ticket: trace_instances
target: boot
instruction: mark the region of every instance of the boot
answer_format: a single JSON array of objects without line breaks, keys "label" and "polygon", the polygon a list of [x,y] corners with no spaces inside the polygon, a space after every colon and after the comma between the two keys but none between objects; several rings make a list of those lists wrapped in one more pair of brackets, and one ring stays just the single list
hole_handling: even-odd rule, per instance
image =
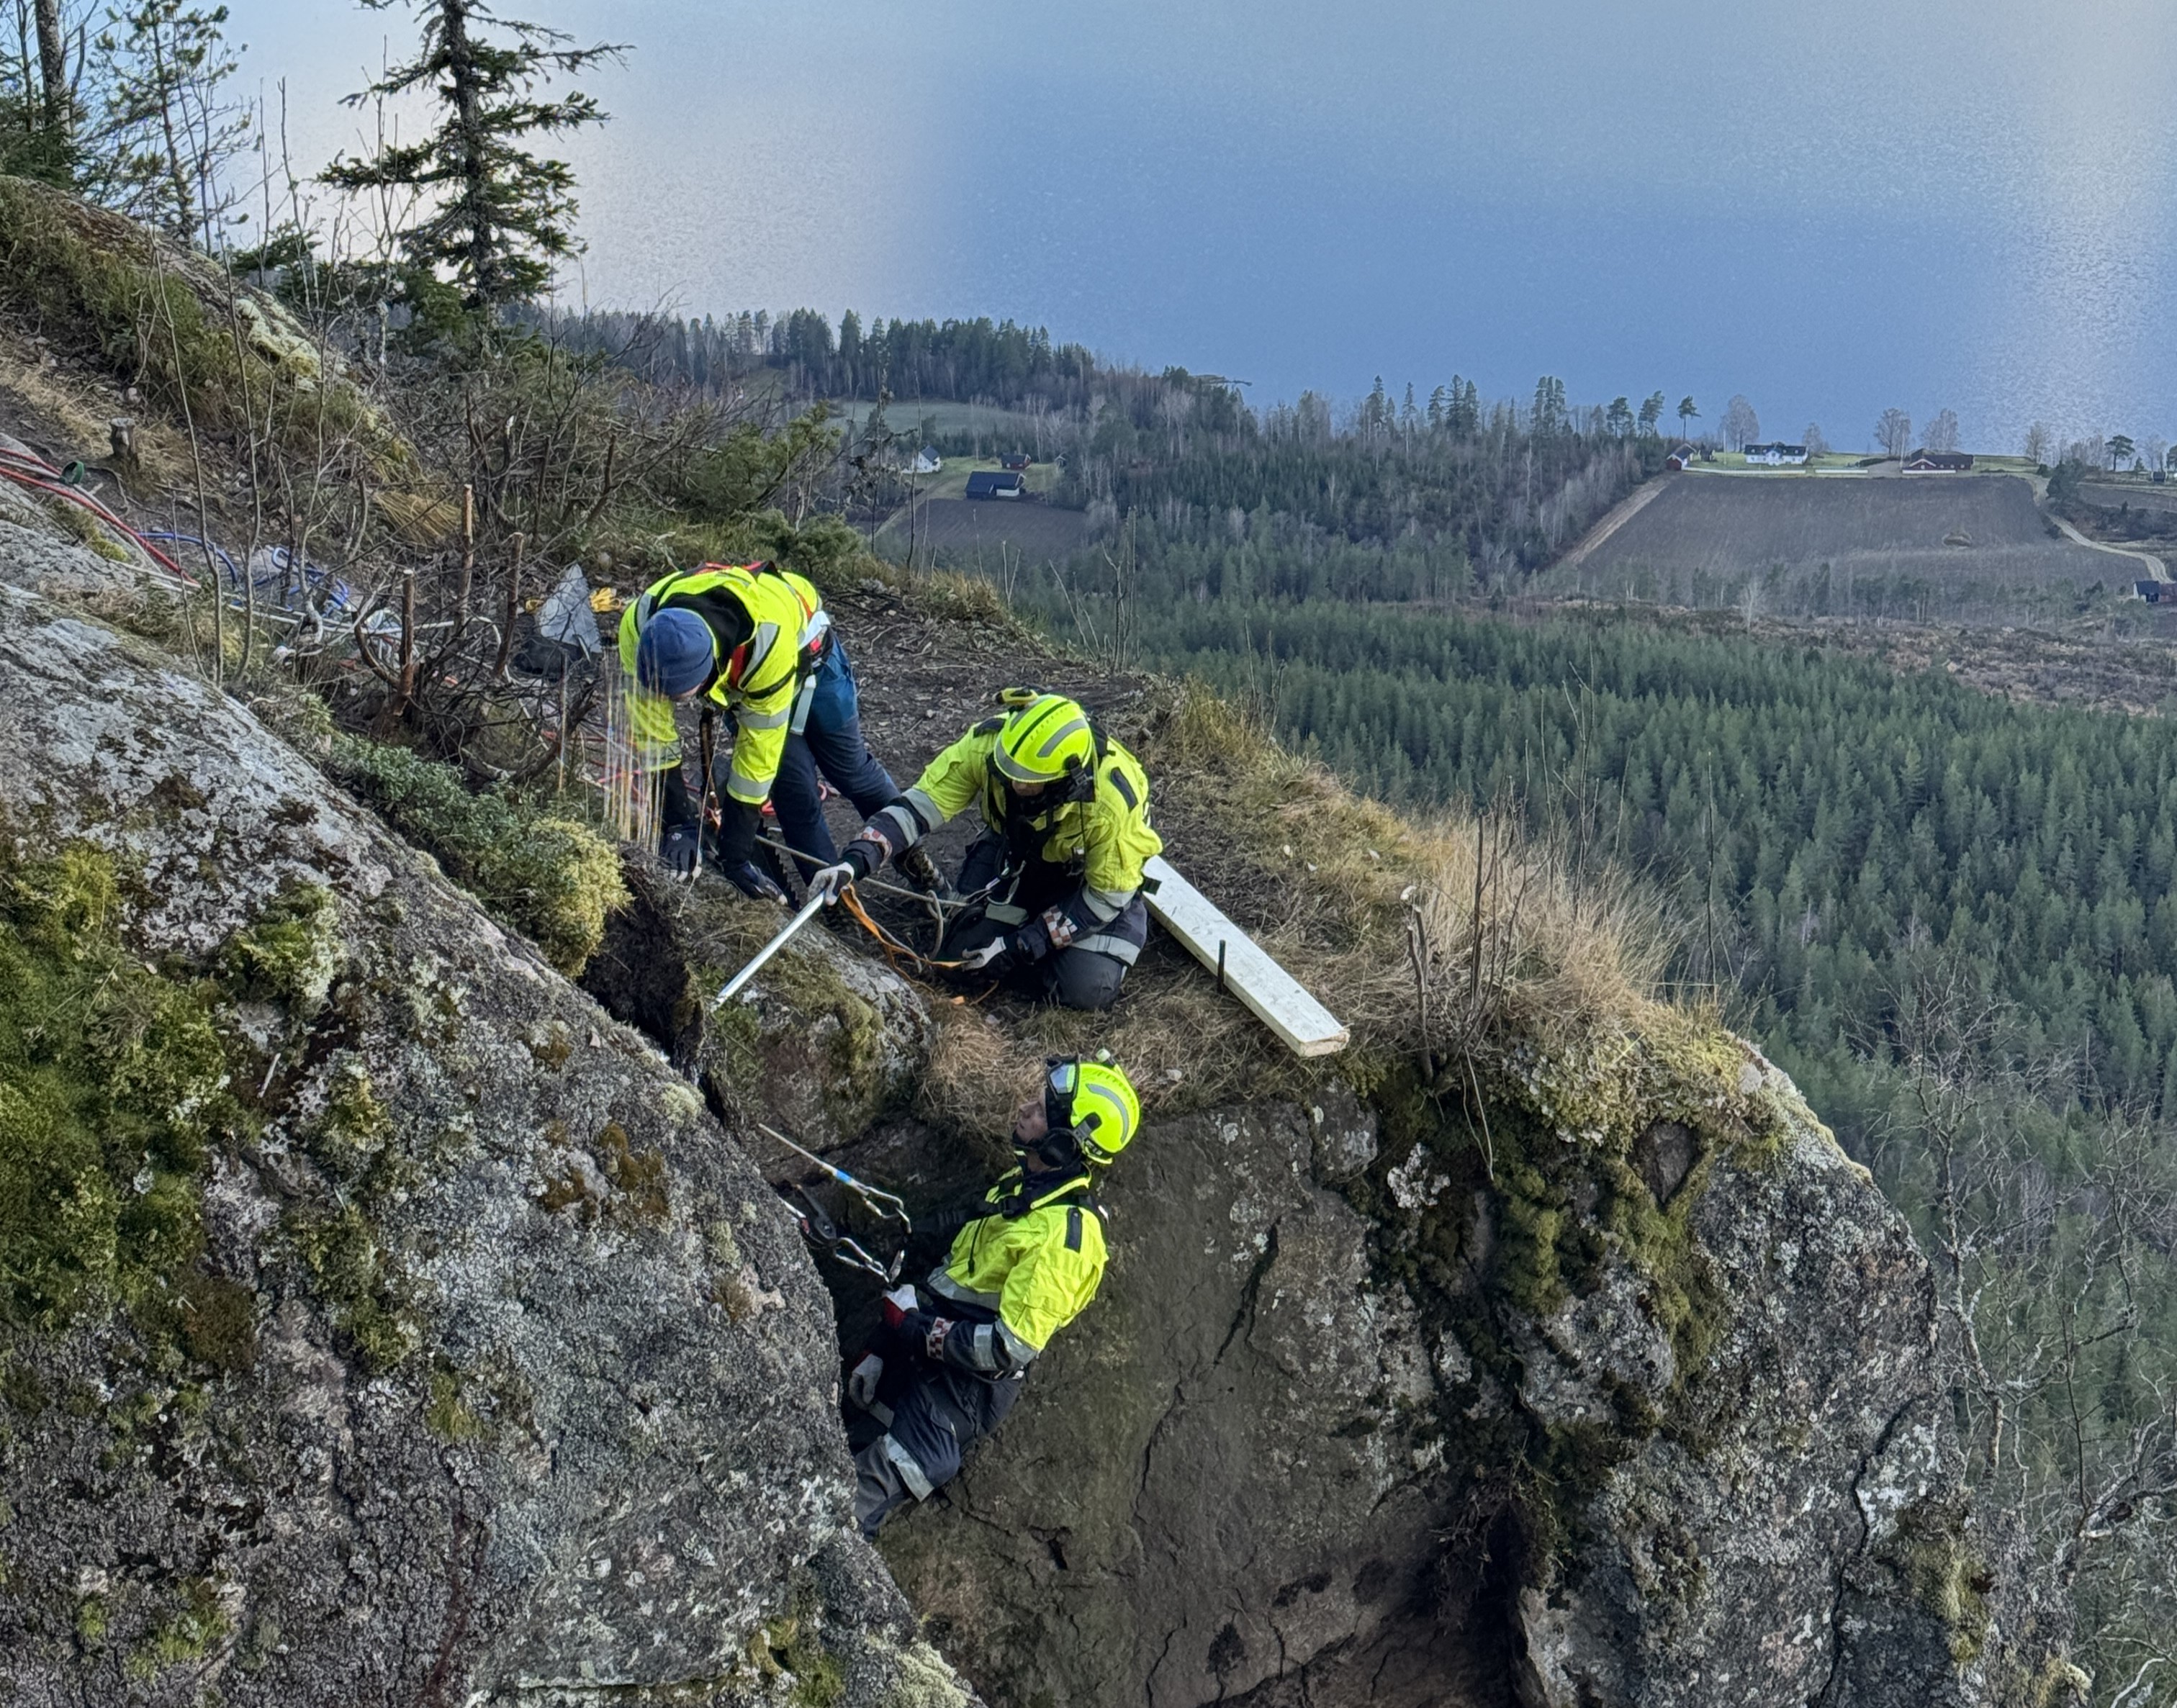
[{"label": "boot", "polygon": [[923,894],[947,900],[954,898],[955,892],[937,869],[926,850],[919,845],[908,849],[893,859],[894,867],[912,887]]}]

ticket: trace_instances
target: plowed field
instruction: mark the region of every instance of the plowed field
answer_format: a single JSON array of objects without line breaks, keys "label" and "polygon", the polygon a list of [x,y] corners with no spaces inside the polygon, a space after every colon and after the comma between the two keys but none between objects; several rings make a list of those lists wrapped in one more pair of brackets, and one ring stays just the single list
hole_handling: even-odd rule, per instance
[{"label": "plowed field", "polygon": [[1548,590],[1631,597],[1694,607],[1754,603],[1779,614],[2018,615],[2117,594],[2142,571],[2136,564],[2063,539],[2038,511],[2030,483],[2016,477],[1760,477],[1680,475],[1575,566],[1548,571],[1542,586]]}]

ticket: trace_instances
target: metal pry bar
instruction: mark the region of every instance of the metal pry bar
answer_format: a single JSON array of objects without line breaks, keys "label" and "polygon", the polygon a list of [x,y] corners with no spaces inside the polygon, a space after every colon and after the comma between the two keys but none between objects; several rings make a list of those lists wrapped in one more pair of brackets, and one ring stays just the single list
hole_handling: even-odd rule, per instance
[{"label": "metal pry bar", "polygon": [[868,1185],[851,1174],[821,1158],[767,1124],[757,1122],[757,1130],[793,1151],[829,1175],[833,1180],[862,1199],[880,1219],[898,1220],[909,1233],[914,1228],[901,1198]]},{"label": "metal pry bar", "polygon": [[719,991],[708,1006],[715,1009],[730,1000],[779,949],[821,911],[825,903],[821,894],[812,896],[796,915],[748,962]]}]

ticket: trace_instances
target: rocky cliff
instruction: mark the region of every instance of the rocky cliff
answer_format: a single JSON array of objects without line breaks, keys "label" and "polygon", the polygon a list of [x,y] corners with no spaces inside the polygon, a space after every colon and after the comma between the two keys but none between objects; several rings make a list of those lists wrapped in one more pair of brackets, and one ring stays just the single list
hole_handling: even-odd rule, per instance
[{"label": "rocky cliff", "polygon": [[0,1214],[6,1282],[0,1665],[12,1701],[283,1703],[601,1702],[671,1690],[697,1700],[961,1703],[965,1699],[846,1520],[849,1471],[838,1426],[832,1313],[788,1215],[684,1079],[243,709],[149,648],[14,587],[0,587],[0,908],[8,925],[0,1065]]},{"label": "rocky cliff", "polygon": [[[1511,944],[1497,1005],[1434,1032],[1379,930],[1427,876],[1425,839],[1294,769],[1206,760],[1199,718],[1116,707],[1163,783],[1167,836],[1305,974],[1352,980],[1356,1050],[1316,1070],[1285,1061],[1178,956],[1154,951],[1109,1023],[937,1001],[843,933],[813,932],[717,1021],[701,996],[777,923],[761,909],[654,884],[640,870],[579,990],[248,709],[85,610],[123,566],[0,536],[0,1209],[6,1351],[0,1373],[0,1675],[21,1702],[458,1703],[745,1702],[1127,1705],[1978,1703],[2071,1689],[2024,1641],[1945,1449],[1926,1271],[1905,1226],[1776,1071],[1713,1020],[1638,998],[1586,1001],[1558,969],[1586,927]],[[1110,1184],[1114,1261],[1103,1296],[1036,1368],[1024,1403],[943,1498],[897,1519],[875,1553],[849,1534],[837,1361],[870,1307],[861,1279],[816,1270],[769,1185],[799,1173],[755,1127],[771,1121],[938,1210],[994,1160],[996,1121],[1045,1049],[1111,1042],[1149,1090],[1151,1120]],[[925,647],[924,676],[870,685],[873,720],[898,760],[963,721],[981,683]],[[914,626],[913,606],[880,591],[840,603],[857,636]],[[1211,832],[1250,816],[1276,827],[1252,854]]]}]

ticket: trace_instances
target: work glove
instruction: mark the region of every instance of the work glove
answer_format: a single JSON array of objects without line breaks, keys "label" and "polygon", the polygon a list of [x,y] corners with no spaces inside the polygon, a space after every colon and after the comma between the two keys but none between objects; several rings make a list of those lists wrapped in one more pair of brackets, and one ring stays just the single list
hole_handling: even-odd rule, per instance
[{"label": "work glove", "polygon": [[701,838],[699,823],[691,821],[668,827],[661,843],[660,857],[668,870],[678,876],[691,877],[696,870]]},{"label": "work glove", "polygon": [[853,1368],[848,1376],[847,1388],[848,1398],[859,1408],[868,1411],[876,1403],[878,1387],[884,1368],[882,1358],[873,1353],[865,1356]]},{"label": "work glove", "polygon": [[912,1283],[904,1283],[883,1293],[881,1307],[884,1320],[887,1327],[897,1329],[904,1325],[909,1313],[919,1312],[919,1295]]},{"label": "work glove", "polygon": [[960,965],[965,970],[1002,973],[1011,963],[1015,952],[1007,939],[1001,936],[988,943],[968,952],[961,958]]},{"label": "work glove", "polygon": [[737,864],[723,868],[724,875],[746,898],[785,905],[788,898],[778,884],[751,859],[744,859]]},{"label": "work glove", "polygon": [[810,880],[811,892],[822,893],[827,904],[835,902],[845,887],[865,880],[883,862],[884,850],[873,837],[861,836],[851,842],[839,862],[816,871]]}]

